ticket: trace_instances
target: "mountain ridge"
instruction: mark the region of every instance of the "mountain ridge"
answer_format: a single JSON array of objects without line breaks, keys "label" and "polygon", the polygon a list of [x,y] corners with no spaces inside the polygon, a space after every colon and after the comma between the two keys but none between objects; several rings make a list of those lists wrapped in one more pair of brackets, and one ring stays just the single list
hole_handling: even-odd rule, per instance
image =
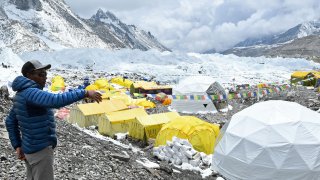
[{"label": "mountain ridge", "polygon": [[[125,48],[145,50],[154,49],[161,51],[171,51],[163,45],[149,32],[148,33],[132,25],[127,25],[121,22],[115,15],[108,11],[104,13],[100,8],[94,16],[99,17],[98,19],[84,19],[73,13],[67,4],[62,0],[5,0],[0,3],[0,17],[3,21],[0,22],[0,47],[8,47],[12,48],[14,52],[19,53],[27,51],[43,50],[48,51],[66,48],[89,48],[118,49]],[[112,21],[107,22],[98,22],[102,17],[112,19]],[[121,26],[121,29],[117,29],[116,26]],[[10,27],[13,23],[17,26]],[[9,29],[11,34],[6,33]]]},{"label": "mountain ridge", "polygon": [[269,35],[261,38],[249,38],[235,45],[234,47],[245,47],[257,45],[268,45],[281,44],[288,43],[296,39],[304,37],[311,35],[320,35],[320,21],[317,21],[313,20],[315,21],[306,22],[299,24],[292,28],[282,33],[278,34]]},{"label": "mountain ridge", "polygon": [[[238,56],[255,57],[261,56],[272,57],[304,58],[320,62],[320,52],[317,48],[320,44],[319,45],[320,33],[320,20],[312,20],[314,21],[305,22],[297,25],[281,33],[266,36],[257,38],[249,38],[236,44],[232,48],[217,52],[222,54],[234,54]],[[215,53],[216,51],[213,49],[203,52],[206,53]]]}]

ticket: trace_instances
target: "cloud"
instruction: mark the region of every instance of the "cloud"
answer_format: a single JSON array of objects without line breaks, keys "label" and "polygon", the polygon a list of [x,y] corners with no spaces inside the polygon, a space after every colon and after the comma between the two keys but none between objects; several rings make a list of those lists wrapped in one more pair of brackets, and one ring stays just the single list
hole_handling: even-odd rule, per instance
[{"label": "cloud", "polygon": [[111,11],[125,23],[129,24],[133,24],[144,30],[149,31],[162,43],[173,50],[185,51],[202,52],[211,49],[224,50],[249,37],[257,37],[282,32],[302,22],[318,19],[320,18],[320,5],[319,0],[268,0],[263,1],[251,0],[203,0],[199,1],[189,0],[129,0],[89,0],[65,0],[74,10],[83,17],[89,17],[95,13],[98,8]]}]

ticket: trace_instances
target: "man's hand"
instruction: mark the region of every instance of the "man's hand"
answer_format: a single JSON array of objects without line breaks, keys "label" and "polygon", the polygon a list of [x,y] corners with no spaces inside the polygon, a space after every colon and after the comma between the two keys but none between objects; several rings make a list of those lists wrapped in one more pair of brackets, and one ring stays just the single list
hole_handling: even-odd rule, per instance
[{"label": "man's hand", "polygon": [[86,97],[91,99],[97,102],[98,103],[102,101],[102,97],[101,93],[98,92],[93,90],[89,90],[87,91],[86,92]]},{"label": "man's hand", "polygon": [[22,147],[18,147],[17,149],[16,147],[16,151],[18,158],[18,159],[23,160],[25,160],[26,159],[24,154],[21,148]]}]

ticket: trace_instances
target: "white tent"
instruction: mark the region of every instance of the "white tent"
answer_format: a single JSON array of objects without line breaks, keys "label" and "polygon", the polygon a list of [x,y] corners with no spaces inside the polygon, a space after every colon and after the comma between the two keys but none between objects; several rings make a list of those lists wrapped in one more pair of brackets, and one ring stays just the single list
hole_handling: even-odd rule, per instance
[{"label": "white tent", "polygon": [[214,105],[211,100],[211,99],[206,98],[208,99],[202,100],[184,100],[172,99],[171,108],[173,110],[178,112],[191,114],[196,113],[204,114],[207,113],[216,113],[217,111],[216,107]]},{"label": "white tent", "polygon": [[320,114],[296,103],[283,101],[268,101],[255,104],[234,115],[229,123],[224,126],[221,131],[222,136],[215,148],[213,159],[213,168],[224,176],[229,179],[275,179],[284,180],[319,179],[320,175]]},{"label": "white tent", "polygon": [[206,92],[210,85],[216,81],[216,80],[211,77],[207,76],[191,76],[186,78],[185,78],[180,81],[179,82],[175,87],[173,87],[172,93],[175,94],[193,95],[194,94],[206,94]]},{"label": "white tent", "polygon": [[[218,112],[212,101],[208,96],[209,95],[205,92],[213,82],[215,82],[216,81],[212,78],[207,76],[192,76],[184,79],[179,82],[177,86],[173,87],[173,95],[183,95],[187,97],[189,97],[187,99],[178,99],[174,98],[172,99],[171,108],[172,109],[178,112],[187,113],[214,113]],[[200,96],[204,96],[201,98],[189,98],[191,95]]]}]

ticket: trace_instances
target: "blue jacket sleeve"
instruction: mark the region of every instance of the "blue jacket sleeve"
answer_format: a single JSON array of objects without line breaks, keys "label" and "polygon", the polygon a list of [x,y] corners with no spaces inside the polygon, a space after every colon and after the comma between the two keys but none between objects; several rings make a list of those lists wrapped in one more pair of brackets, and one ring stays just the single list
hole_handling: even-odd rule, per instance
[{"label": "blue jacket sleeve", "polygon": [[16,117],[16,115],[13,109],[13,107],[10,111],[10,112],[5,121],[7,131],[8,131],[10,141],[13,148],[16,149],[17,147],[21,147],[21,137],[20,130],[18,125],[18,121]]},{"label": "blue jacket sleeve", "polygon": [[72,91],[58,94],[55,94],[48,92],[35,88],[30,88],[26,90],[26,92],[25,97],[27,102],[35,105],[44,107],[49,108],[59,108],[71,104],[84,98],[85,96],[85,90],[83,89],[76,89]]}]

